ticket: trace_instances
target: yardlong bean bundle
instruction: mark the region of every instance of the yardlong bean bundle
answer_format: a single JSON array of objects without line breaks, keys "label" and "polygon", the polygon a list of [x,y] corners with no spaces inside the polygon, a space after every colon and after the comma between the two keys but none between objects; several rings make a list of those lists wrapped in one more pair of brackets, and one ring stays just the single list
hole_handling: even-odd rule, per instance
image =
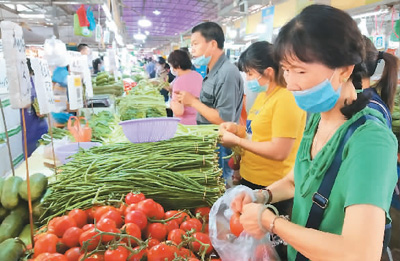
[{"label": "yardlong bean bundle", "polygon": [[221,195],[224,191],[224,182],[220,179],[221,171],[218,167],[218,162],[216,150],[216,146],[218,135],[215,131],[210,134],[202,136],[187,135],[176,137],[170,140],[151,143],[132,144],[130,143],[114,144],[91,148],[90,150],[80,152],[74,155],[74,159],[61,167],[61,173],[57,175],[57,180],[49,185],[50,192],[44,199],[43,204],[48,210],[47,215],[49,219],[55,216],[63,214],[67,211],[76,208],[88,208],[95,204],[102,204],[120,199],[125,194],[131,191],[139,191],[160,203],[167,209],[181,209],[212,205]]}]

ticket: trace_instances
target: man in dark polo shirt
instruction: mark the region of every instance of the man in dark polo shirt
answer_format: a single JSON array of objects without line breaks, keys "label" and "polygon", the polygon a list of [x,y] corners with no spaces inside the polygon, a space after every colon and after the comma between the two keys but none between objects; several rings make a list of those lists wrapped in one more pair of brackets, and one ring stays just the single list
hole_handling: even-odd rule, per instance
[{"label": "man in dark polo shirt", "polygon": [[[182,91],[177,94],[178,101],[187,106],[191,106],[197,110],[197,124],[220,124],[224,122],[234,122],[238,123],[243,105],[243,81],[237,67],[233,65],[225,55],[223,50],[224,44],[224,34],[222,28],[217,24],[213,22],[206,22],[196,26],[192,29],[191,44],[192,50],[192,54],[194,58],[193,64],[198,67],[207,65],[207,74],[203,81],[202,88],[199,100],[188,92]],[[224,171],[223,178],[229,179],[233,172],[228,170],[227,161],[221,159],[231,152],[228,148],[221,147],[220,154],[220,164]]]}]

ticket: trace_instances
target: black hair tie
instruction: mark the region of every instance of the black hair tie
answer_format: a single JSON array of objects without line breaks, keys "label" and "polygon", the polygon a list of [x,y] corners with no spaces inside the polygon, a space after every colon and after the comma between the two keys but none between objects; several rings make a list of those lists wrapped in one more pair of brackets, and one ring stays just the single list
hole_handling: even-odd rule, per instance
[{"label": "black hair tie", "polygon": [[380,51],[378,53],[378,60],[384,59],[383,58],[383,56],[384,52]]}]

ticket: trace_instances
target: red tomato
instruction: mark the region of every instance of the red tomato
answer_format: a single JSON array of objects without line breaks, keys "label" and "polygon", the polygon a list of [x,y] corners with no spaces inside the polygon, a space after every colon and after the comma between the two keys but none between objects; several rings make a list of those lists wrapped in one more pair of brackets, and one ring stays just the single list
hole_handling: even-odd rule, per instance
[{"label": "red tomato", "polygon": [[125,198],[125,201],[128,205],[140,202],[140,201],[145,200],[145,198],[144,194],[140,193],[133,193],[131,192],[127,194]]},{"label": "red tomato", "polygon": [[82,254],[79,258],[80,261],[104,261],[104,255],[100,254],[96,254],[92,255],[91,256],[84,259],[83,260],[84,254]]},{"label": "red tomato", "polygon": [[56,246],[56,252],[59,253],[63,254],[70,248],[67,245],[62,242],[62,239],[59,239],[59,241]]},{"label": "red tomato", "polygon": [[157,245],[160,244],[160,241],[156,239],[152,238],[150,239],[149,239],[148,243],[148,247],[147,247],[148,249],[152,248],[152,247]]},{"label": "red tomato", "polygon": [[200,207],[195,209],[195,214],[199,213],[201,217],[204,217],[206,222],[208,222],[209,219],[210,207]]},{"label": "red tomato", "polygon": [[166,225],[159,223],[152,223],[148,225],[146,232],[146,237],[148,238],[150,237],[156,239],[160,241],[164,241],[167,235],[167,229]]},{"label": "red tomato", "polygon": [[125,216],[125,213],[127,206],[125,203],[122,203],[118,210],[121,215],[124,216]]},{"label": "red tomato", "polygon": [[173,260],[175,256],[174,253],[175,253],[174,248],[165,244],[161,243],[151,248],[148,252],[148,261],[164,261],[168,260],[169,261]]},{"label": "red tomato", "polygon": [[169,232],[168,236],[168,240],[172,241],[176,244],[179,245],[183,240],[183,236],[187,233],[184,230],[180,229],[175,229],[170,232]]},{"label": "red tomato", "polygon": [[[208,247],[207,248],[206,253],[209,254],[213,251],[213,249],[209,236],[203,233],[199,232],[195,232],[193,235],[193,237],[204,244],[208,244],[210,246]],[[202,251],[203,251],[203,247],[202,246],[199,242],[195,241],[191,243],[193,251],[197,252]]]},{"label": "red tomato", "polygon": [[117,228],[121,228],[123,224],[123,220],[121,215],[119,211],[117,210],[111,210],[102,215],[100,219],[107,218],[111,219],[115,221],[116,225]]},{"label": "red tomato", "polygon": [[79,242],[82,247],[85,241],[88,245],[87,247],[88,251],[91,251],[95,249],[99,243],[100,241],[100,236],[98,235],[98,231],[97,233],[94,228],[92,228],[82,233],[79,239]]},{"label": "red tomato", "polygon": [[192,257],[187,260],[188,261],[198,261],[200,260],[194,257]]},{"label": "red tomato", "polygon": [[[187,220],[191,218],[190,217],[187,213],[183,212],[177,216],[179,217],[174,220],[177,220],[180,225],[182,222]],[[181,211],[172,210],[171,211],[167,211],[164,216],[164,219],[168,219],[179,213]]]},{"label": "red tomato", "polygon": [[164,208],[158,203],[156,203],[156,210],[154,214],[155,219],[159,220],[163,219],[164,215],[165,215]]},{"label": "red tomato", "polygon": [[177,220],[170,220],[172,221],[168,221],[166,224],[167,229],[167,233],[171,232],[172,230],[177,229],[179,228],[179,224]]},{"label": "red tomato", "polygon": [[201,231],[202,227],[202,224],[198,219],[192,218],[188,220],[183,222],[180,227],[182,229],[186,231],[191,231],[189,230],[194,229],[196,231]]},{"label": "red tomato", "polygon": [[96,210],[100,207],[97,206],[93,206],[92,208],[86,210],[85,212],[87,213],[88,219],[88,223],[92,223],[94,222],[94,218]]},{"label": "red tomato", "polygon": [[187,258],[191,257],[195,257],[195,254],[194,256],[193,252],[186,248],[183,247],[179,249],[179,256],[182,257]]},{"label": "red tomato", "polygon": [[125,215],[128,215],[126,214],[132,211],[137,210],[137,204],[132,204],[128,205],[125,211]]},{"label": "red tomato", "polygon": [[235,213],[231,216],[230,223],[230,228],[232,235],[233,233],[236,237],[240,237],[239,236],[243,230],[243,227],[241,223],[240,222],[240,215],[239,213]]},{"label": "red tomato", "polygon": [[66,251],[66,253],[64,254],[68,261],[79,261],[79,258],[81,254],[80,249],[80,247],[73,247]]},{"label": "red tomato", "polygon": [[128,250],[124,247],[122,246],[118,246],[116,250],[109,249],[105,252],[104,256],[104,260],[107,261],[126,261],[129,255],[129,254]]},{"label": "red tomato", "polygon": [[56,220],[55,224],[54,225],[55,231],[55,235],[59,236],[57,237],[62,237],[66,230],[70,228],[71,227],[76,227],[77,225],[76,223],[71,217],[67,216],[62,216],[60,219]]},{"label": "red tomato", "polygon": [[137,209],[142,211],[147,217],[151,218],[155,218],[156,215],[158,210],[157,204],[154,200],[150,199],[146,199],[144,200],[139,202],[137,208]]},{"label": "red tomato", "polygon": [[39,254],[34,260],[35,261],[47,261],[49,257],[50,255],[51,257],[51,253],[41,253],[43,254]]},{"label": "red tomato", "polygon": [[68,216],[74,220],[76,222],[77,226],[77,227],[81,228],[85,225],[87,224],[88,216],[86,212],[80,209],[74,209],[68,213]]},{"label": "red tomato", "polygon": [[70,248],[74,247],[79,246],[79,238],[80,236],[83,232],[83,230],[77,227],[72,227],[68,229],[67,229],[64,234],[62,238],[62,242],[67,246]]},{"label": "red tomato", "polygon": [[139,226],[139,227],[142,231],[147,225],[147,218],[145,214],[141,211],[137,210],[133,211],[132,211],[126,214],[125,219],[125,223],[134,223]]},{"label": "red tomato", "polygon": [[97,222],[101,219],[102,215],[106,213],[111,210],[117,210],[114,207],[110,206],[100,206],[102,207],[97,208],[95,214],[94,213],[94,218]]},{"label": "red tomato", "polygon": [[[129,223],[124,225],[123,230],[124,228],[127,234],[136,238],[139,240],[141,240],[141,232],[140,227],[133,223]],[[137,241],[131,238],[126,238],[125,237],[124,242],[126,242],[130,241],[132,245],[137,245],[138,243]]]},{"label": "red tomato", "polygon": [[147,249],[144,249],[140,251],[140,247],[139,246],[132,249],[135,251],[139,251],[137,252],[139,253],[135,254],[129,258],[129,261],[139,261],[143,258],[142,257],[147,255]]},{"label": "red tomato", "polygon": [[46,253],[56,253],[57,248],[57,244],[59,241],[58,237],[56,235],[52,234],[47,234],[39,238],[34,246],[34,250],[35,256],[38,256],[39,254]]},{"label": "red tomato", "polygon": [[50,233],[54,234],[55,232],[55,223],[62,217],[57,217],[55,218],[54,218],[50,221],[48,225],[48,229],[47,232]]},{"label": "red tomato", "polygon": [[57,253],[41,253],[36,259],[35,257],[35,261],[69,261],[64,255]]},{"label": "red tomato", "polygon": [[[97,223],[97,227],[100,231],[105,232],[117,233],[120,231],[116,228],[116,224],[114,220],[107,218],[103,218]],[[102,242],[108,242],[114,239],[116,237],[112,235],[102,235]]]},{"label": "red tomato", "polygon": [[93,224],[87,224],[81,228],[83,229],[81,230],[86,231],[90,229],[95,228],[95,225]]}]

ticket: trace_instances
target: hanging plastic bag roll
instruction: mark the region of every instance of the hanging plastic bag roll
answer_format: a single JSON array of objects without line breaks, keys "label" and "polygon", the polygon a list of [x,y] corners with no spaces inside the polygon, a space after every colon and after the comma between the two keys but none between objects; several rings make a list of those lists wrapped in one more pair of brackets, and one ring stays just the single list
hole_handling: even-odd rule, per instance
[{"label": "hanging plastic bag roll", "polygon": [[237,237],[232,234],[230,230],[230,219],[233,213],[230,207],[232,201],[236,196],[242,192],[246,192],[253,196],[253,192],[250,188],[240,185],[226,191],[224,195],[215,202],[211,209],[209,217],[209,234],[213,246],[223,261],[278,261],[280,260],[275,250],[272,245],[269,234],[267,234],[261,239],[256,239],[250,236],[244,231]]}]

